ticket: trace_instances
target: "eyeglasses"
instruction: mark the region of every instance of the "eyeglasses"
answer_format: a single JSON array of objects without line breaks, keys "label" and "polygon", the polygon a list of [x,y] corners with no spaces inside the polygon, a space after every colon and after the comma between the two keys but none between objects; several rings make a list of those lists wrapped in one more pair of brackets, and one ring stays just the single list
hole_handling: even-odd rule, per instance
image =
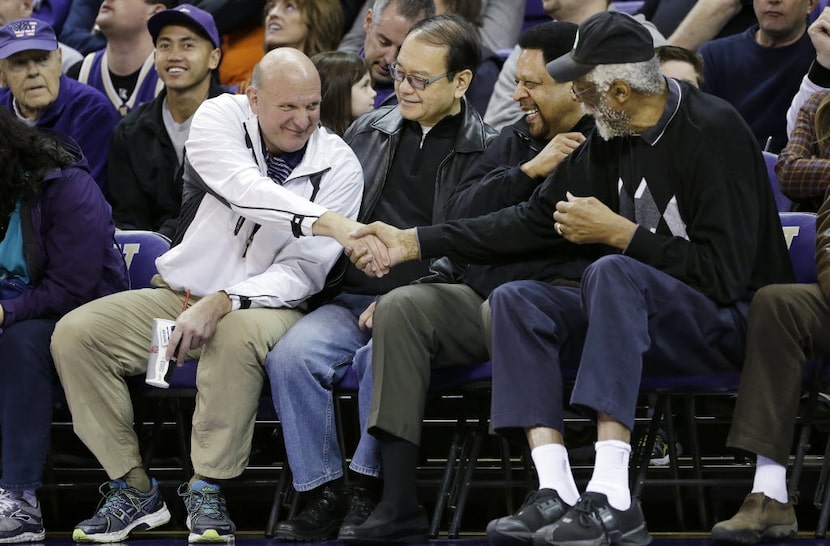
[{"label": "eyeglasses", "polygon": [[395,81],[403,83],[404,79],[416,90],[423,90],[428,85],[449,76],[454,72],[449,72],[428,78],[424,78],[408,74],[398,69],[397,63],[393,63],[387,67],[390,74]]},{"label": "eyeglasses", "polygon": [[571,87],[571,92],[573,99],[579,101],[584,101],[583,96],[587,93],[594,91],[597,87],[596,84],[579,91],[577,91],[573,83]]}]

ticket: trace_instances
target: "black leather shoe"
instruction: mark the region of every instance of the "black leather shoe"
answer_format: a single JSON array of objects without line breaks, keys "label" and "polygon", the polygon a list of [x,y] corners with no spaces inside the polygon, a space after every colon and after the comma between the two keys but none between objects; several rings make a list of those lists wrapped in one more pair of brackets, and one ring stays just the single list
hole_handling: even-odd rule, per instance
[{"label": "black leather shoe", "polygon": [[275,539],[285,541],[321,541],[335,538],[342,523],[348,507],[349,496],[345,490],[335,488],[325,484],[312,498],[304,510],[292,518],[277,525],[275,532]]},{"label": "black leather shoe", "polygon": [[491,521],[487,526],[486,532],[488,540],[492,546],[515,546],[530,545],[536,531],[559,520],[571,507],[563,501],[556,491],[548,488],[539,490],[528,493],[521,507],[512,515],[499,518]]},{"label": "black leather shoe", "polygon": [[351,488],[348,500],[348,510],[341,525],[347,527],[352,527],[360,525],[366,521],[371,514],[375,507],[375,503],[371,499],[367,490],[360,487]]},{"label": "black leather shoe", "polygon": [[396,543],[419,543],[428,541],[429,524],[423,507],[419,507],[417,511],[391,520],[376,520],[370,519],[361,525],[353,526],[342,525],[337,538],[340,542],[349,543],[379,543],[383,544]]}]

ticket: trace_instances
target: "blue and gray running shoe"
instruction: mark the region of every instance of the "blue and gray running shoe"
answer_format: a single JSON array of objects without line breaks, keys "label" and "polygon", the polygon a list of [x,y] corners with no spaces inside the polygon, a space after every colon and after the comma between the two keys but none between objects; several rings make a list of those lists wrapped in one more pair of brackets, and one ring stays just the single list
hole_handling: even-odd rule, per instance
[{"label": "blue and gray running shoe", "polygon": [[186,524],[190,532],[188,539],[188,543],[229,543],[234,541],[235,526],[228,513],[224,496],[221,492],[219,486],[197,479],[193,484],[182,483],[177,492],[183,499],[188,513]]},{"label": "blue and gray running shoe", "polygon": [[91,518],[80,522],[73,531],[72,539],[76,542],[88,542],[103,543],[120,542],[127,538],[132,531],[151,529],[167,523],[170,519],[170,514],[160,494],[156,480],[152,480],[152,488],[147,493],[128,486],[123,480],[117,479],[104,484],[99,489],[104,497],[95,515]]}]

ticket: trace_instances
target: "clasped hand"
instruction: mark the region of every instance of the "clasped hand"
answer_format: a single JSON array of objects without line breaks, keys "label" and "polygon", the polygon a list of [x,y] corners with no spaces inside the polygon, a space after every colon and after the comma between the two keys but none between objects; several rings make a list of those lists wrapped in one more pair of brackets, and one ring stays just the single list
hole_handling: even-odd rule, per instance
[{"label": "clasped hand", "polygon": [[414,229],[402,230],[381,222],[374,222],[362,226],[350,233],[350,242],[344,245],[346,254],[354,265],[370,277],[382,277],[394,266],[403,262],[419,258],[419,251],[417,245],[417,239]]}]

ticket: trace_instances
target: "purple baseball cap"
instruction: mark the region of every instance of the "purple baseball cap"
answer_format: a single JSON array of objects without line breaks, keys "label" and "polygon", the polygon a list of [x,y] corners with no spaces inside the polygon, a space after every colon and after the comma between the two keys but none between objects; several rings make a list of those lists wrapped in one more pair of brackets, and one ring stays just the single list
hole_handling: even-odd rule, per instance
[{"label": "purple baseball cap", "polygon": [[215,48],[219,48],[221,43],[220,36],[213,17],[211,14],[190,4],[182,4],[174,8],[163,10],[158,12],[149,18],[147,23],[148,29],[155,43],[163,27],[172,24],[176,24],[194,28],[211,41]]},{"label": "purple baseball cap", "polygon": [[0,28],[0,59],[5,59],[19,52],[32,50],[51,51],[58,49],[59,45],[53,28],[48,24],[40,20],[31,18],[24,18],[11,21]]},{"label": "purple baseball cap", "polygon": [[652,59],[655,55],[652,36],[646,28],[627,13],[611,11],[613,12],[601,12],[590,17],[580,24],[571,52],[549,62],[546,67],[549,74],[559,83],[572,81],[591,71],[596,66],[606,64],[619,64],[641,62]]}]

